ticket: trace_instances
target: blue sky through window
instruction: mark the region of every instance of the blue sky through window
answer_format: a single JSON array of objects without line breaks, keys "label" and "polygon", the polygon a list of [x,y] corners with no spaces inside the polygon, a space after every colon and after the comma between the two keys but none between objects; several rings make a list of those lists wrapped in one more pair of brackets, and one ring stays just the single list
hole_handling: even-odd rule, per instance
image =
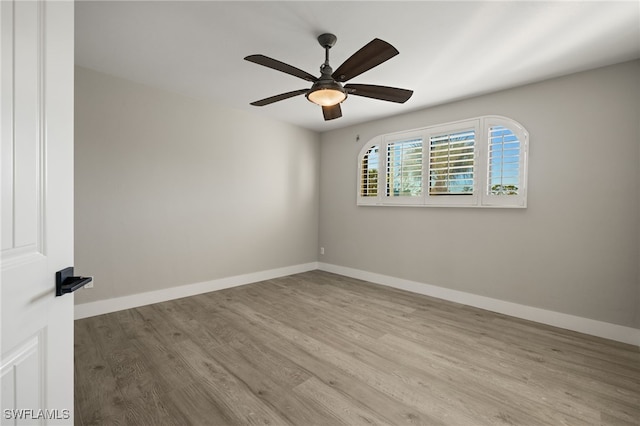
[{"label": "blue sky through window", "polygon": [[494,126],[489,129],[489,177],[488,181],[489,185],[488,191],[492,194],[517,194],[519,189],[520,181],[520,142],[514,133],[509,129],[502,126]]}]

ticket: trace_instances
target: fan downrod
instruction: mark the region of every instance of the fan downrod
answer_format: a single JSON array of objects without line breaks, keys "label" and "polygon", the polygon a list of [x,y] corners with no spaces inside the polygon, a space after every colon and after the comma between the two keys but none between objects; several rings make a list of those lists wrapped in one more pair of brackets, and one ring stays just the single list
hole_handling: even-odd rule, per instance
[{"label": "fan downrod", "polygon": [[319,43],[323,48],[328,49],[329,49],[334,46],[337,41],[337,37],[333,34],[329,33],[324,33],[317,37],[317,39]]}]

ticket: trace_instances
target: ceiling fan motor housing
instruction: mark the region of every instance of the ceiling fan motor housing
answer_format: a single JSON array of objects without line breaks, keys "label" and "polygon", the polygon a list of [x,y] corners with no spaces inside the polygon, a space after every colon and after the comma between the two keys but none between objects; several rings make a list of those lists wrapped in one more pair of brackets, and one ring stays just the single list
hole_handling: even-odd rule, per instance
[{"label": "ceiling fan motor housing", "polygon": [[329,33],[325,33],[320,35],[317,39],[320,44],[323,48],[328,49],[334,46],[337,41],[337,37],[333,34]]}]

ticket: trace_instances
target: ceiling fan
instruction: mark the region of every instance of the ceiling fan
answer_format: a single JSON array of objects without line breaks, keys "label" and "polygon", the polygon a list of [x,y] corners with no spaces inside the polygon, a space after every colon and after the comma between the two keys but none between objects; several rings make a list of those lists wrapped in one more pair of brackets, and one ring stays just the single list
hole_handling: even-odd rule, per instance
[{"label": "ceiling fan", "polygon": [[337,38],[334,34],[326,33],[318,36],[318,41],[325,50],[325,61],[320,68],[321,77],[316,77],[302,70],[282,62],[263,55],[251,55],[243,58],[248,61],[292,75],[313,83],[310,89],[302,89],[280,94],[250,103],[255,106],[263,106],[296,96],[304,94],[309,101],[322,106],[324,120],[332,120],[342,116],[340,103],[344,101],[348,95],[353,95],[400,103],[406,102],[413,94],[412,90],[383,86],[360,84],[341,84],[377,66],[398,54],[398,50],[388,43],[376,38],[356,52],[334,71],[329,64],[329,49],[335,45]]}]

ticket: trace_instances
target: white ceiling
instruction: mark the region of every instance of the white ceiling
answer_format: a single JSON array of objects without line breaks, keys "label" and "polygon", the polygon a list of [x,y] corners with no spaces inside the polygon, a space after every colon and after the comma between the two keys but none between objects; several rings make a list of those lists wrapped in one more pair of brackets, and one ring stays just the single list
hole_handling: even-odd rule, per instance
[{"label": "white ceiling", "polygon": [[[282,2],[158,1],[78,1],[76,5],[76,64],[150,85],[320,131],[332,129],[579,71],[640,58],[640,2],[452,2],[434,1],[388,2],[286,1]],[[338,42],[331,52],[331,65],[335,69],[354,52],[374,38],[380,38],[394,45],[401,54],[349,82],[393,86],[415,90],[413,96],[405,105],[352,96],[342,105],[343,117],[329,122],[323,121],[321,109],[300,96],[262,107],[249,106],[250,102],[281,93],[309,87],[309,82],[242,60],[246,55],[261,53],[317,75],[325,55],[315,38],[324,31],[337,34]]]}]

